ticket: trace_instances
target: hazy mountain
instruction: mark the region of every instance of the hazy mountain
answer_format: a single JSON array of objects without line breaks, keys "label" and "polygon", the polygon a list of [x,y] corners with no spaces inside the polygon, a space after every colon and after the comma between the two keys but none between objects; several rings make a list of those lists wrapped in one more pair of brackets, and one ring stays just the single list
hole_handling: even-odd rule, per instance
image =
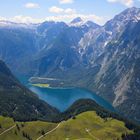
[{"label": "hazy mountain", "polygon": [[88,32],[91,28],[94,29],[98,28],[100,26],[94,26],[93,28],[93,25],[87,26],[86,24],[81,26],[70,26],[67,24],[63,22],[44,22],[37,27],[36,32],[37,37],[36,42],[37,53],[35,54],[33,59],[31,59],[30,66],[32,67],[30,73],[33,73],[35,75],[46,76],[51,75],[49,76],[57,75],[61,76],[62,75],[70,69],[74,69],[74,72],[77,68],[77,66],[81,65],[80,63],[80,59],[78,49],[78,44],[80,40],[84,35],[84,34]]},{"label": "hazy mountain", "polygon": [[32,63],[36,65],[36,73],[40,75],[46,75],[51,72],[57,70],[63,71],[73,67],[73,66],[78,65],[79,65],[79,56],[77,50],[78,43],[80,40],[89,29],[88,27],[83,28],[81,27],[69,27],[67,24],[63,23],[55,23],[52,25],[51,23],[51,27],[47,28],[45,23],[39,26],[39,29],[44,29],[41,33],[42,36],[40,41],[39,39],[39,46],[44,47],[40,49],[38,53],[35,57],[35,61]]},{"label": "hazy mountain", "polygon": [[92,28],[90,29],[95,29],[101,27],[99,25],[91,21],[85,21],[83,20],[79,17],[78,17],[74,19],[69,23],[69,26],[73,26],[78,27],[78,26],[83,28],[88,27],[89,29]]},{"label": "hazy mountain", "polygon": [[34,30],[26,28],[11,28],[7,27],[9,28],[0,28],[0,32],[1,36],[0,37],[0,58],[6,62],[13,72],[17,73],[20,72],[22,73],[23,72],[28,69],[26,65],[26,69],[24,65],[26,64],[27,66],[29,61],[36,52],[37,48],[36,50],[35,43],[36,35],[34,34]]},{"label": "hazy mountain", "polygon": [[27,29],[25,28],[30,29],[34,29],[40,24],[29,24],[21,23],[17,23],[9,21],[4,20],[0,20],[0,28],[9,28],[9,29],[13,28],[17,29],[15,28],[22,28]]},{"label": "hazy mountain", "polygon": [[[41,24],[31,25],[20,24],[6,21],[1,21],[0,32],[3,36],[0,37],[0,58],[4,60],[15,74],[36,75],[45,75],[51,71],[52,71],[57,68],[64,69],[66,69],[72,67],[77,64],[79,60],[78,55],[77,49],[78,43],[80,40],[84,35],[86,33],[92,28],[94,29],[100,27],[97,25],[93,27],[93,23],[90,22],[88,26],[87,24],[80,26],[76,27],[74,26],[70,26],[67,24],[63,22],[45,22]],[[13,62],[14,59],[14,64]],[[48,68],[49,65],[49,70]]]},{"label": "hazy mountain", "polygon": [[80,23],[78,22],[83,22],[83,20],[79,17],[76,18],[71,21],[71,24]]}]

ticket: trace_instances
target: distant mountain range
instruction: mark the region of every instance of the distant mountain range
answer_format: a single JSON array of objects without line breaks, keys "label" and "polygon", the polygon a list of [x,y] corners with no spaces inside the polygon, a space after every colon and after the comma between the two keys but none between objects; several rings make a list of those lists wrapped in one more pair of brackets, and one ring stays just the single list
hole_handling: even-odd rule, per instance
[{"label": "distant mountain range", "polygon": [[71,23],[67,24],[63,22],[46,22],[34,25],[17,24],[4,21],[0,22],[0,58],[5,61],[15,75],[16,75],[37,76],[64,79],[68,79],[70,85],[87,88],[95,92],[107,100],[123,114],[136,120],[140,120],[140,49],[140,9],[133,7],[126,10],[119,14],[102,26],[100,26],[90,21],[85,22],[80,18],[74,19]]}]

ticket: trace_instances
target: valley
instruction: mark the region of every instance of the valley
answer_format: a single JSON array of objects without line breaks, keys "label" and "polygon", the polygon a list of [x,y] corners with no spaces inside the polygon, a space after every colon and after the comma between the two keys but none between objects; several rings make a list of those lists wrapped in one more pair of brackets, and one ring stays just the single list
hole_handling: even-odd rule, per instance
[{"label": "valley", "polygon": [[140,67],[140,59],[139,38],[140,32],[139,28],[140,24],[139,17],[140,13],[140,9],[135,7],[128,8],[117,15],[102,26],[90,21],[83,22],[81,18],[77,18],[69,23],[61,22],[48,21],[35,25],[30,26],[26,25],[22,26],[14,23],[10,23],[10,26],[5,25],[0,27],[0,34],[4,34],[0,38],[0,57],[8,66],[16,77],[19,75],[31,77],[31,83],[36,84],[49,84],[47,85],[39,85],[37,86],[62,87],[75,87],[87,89],[99,95],[111,104],[117,110],[122,114],[131,119],[140,119],[139,105],[140,101],[139,95],[140,79],[139,75]]},{"label": "valley", "polygon": [[55,107],[61,111],[65,111],[69,107],[76,101],[80,99],[91,99],[93,100],[100,105],[109,110],[114,111],[116,110],[106,101],[105,100],[94,93],[84,89],[76,88],[72,87],[70,88],[56,87],[47,87],[41,86],[41,88],[39,83],[39,86],[29,85],[28,88],[33,92],[38,95],[39,98],[45,101],[51,105]]},{"label": "valley", "polygon": [[[56,4],[57,6],[50,7],[41,0],[36,3],[28,3],[24,5],[21,1],[15,2],[17,7],[22,4],[22,8],[17,11],[21,16],[10,17],[14,10],[7,16],[10,21],[8,21],[0,15],[0,140],[140,140],[140,8],[132,7],[138,3],[140,7],[140,1],[136,0],[129,1],[113,0],[106,0],[105,2],[108,7],[101,9],[84,1],[79,3],[78,0],[60,0],[48,1],[48,5]],[[24,14],[29,13],[39,19],[35,19],[29,16],[26,17],[22,16],[22,10]],[[0,12],[6,8],[1,6],[6,0],[0,4]],[[103,2],[94,0],[94,3],[98,3],[102,7]],[[99,15],[89,14],[90,11],[98,12]],[[41,9],[47,5],[48,11]],[[78,5],[78,2],[82,8],[75,9]],[[45,12],[47,18],[42,18]],[[14,2],[8,6],[15,6]],[[115,8],[117,2],[119,9]],[[3,14],[8,14],[9,9]],[[37,9],[39,14],[34,13]],[[9,2],[4,5],[3,6],[9,5]],[[83,16],[82,12],[87,14]],[[99,14],[103,13],[103,17]],[[71,5],[71,8],[67,8]]]},{"label": "valley", "polygon": [[41,99],[48,103],[52,106],[56,108],[62,112],[66,110],[76,101],[80,99],[91,99],[93,100],[100,105],[110,111],[115,112],[115,110],[111,104],[95,93],[83,88],[80,88],[72,86],[64,86],[66,85],[64,79],[63,81],[63,85],[60,83],[62,83],[61,79],[48,78],[34,77],[29,78],[20,76],[18,78],[20,81],[22,83],[29,89],[34,93]]},{"label": "valley", "polygon": [[[27,140],[52,139],[52,140],[56,139],[60,140],[65,139],[70,139],[74,140],[82,138],[91,140],[94,139],[101,139],[112,140],[112,138],[117,138],[121,140],[136,138],[140,136],[139,132],[140,128],[132,122],[118,115],[111,106],[107,102],[100,98],[95,94],[85,92],[84,90],[72,88],[73,89],[59,89],[43,88],[32,86],[32,87],[41,89],[46,91],[43,94],[43,100],[41,100],[35,94],[32,89],[26,87],[21,84],[12,74],[4,62],[0,61],[0,100],[1,98],[0,107],[0,124],[0,140]],[[53,103],[60,103],[57,101],[52,101],[52,97],[56,95],[60,98],[61,106],[57,105],[54,107],[48,104],[50,100]],[[84,96],[79,98],[75,98],[69,105],[67,104],[72,94],[78,95],[77,91],[81,91],[78,94]],[[43,102],[46,93],[48,98],[49,89],[51,97],[50,99]],[[86,95],[87,96],[88,94],[94,96],[90,99],[84,97]],[[68,97],[68,90],[70,93],[70,97]],[[55,90],[53,95],[52,90]],[[39,90],[35,93],[38,94]],[[64,96],[59,96],[62,94]],[[86,99],[81,99],[83,97]]]}]

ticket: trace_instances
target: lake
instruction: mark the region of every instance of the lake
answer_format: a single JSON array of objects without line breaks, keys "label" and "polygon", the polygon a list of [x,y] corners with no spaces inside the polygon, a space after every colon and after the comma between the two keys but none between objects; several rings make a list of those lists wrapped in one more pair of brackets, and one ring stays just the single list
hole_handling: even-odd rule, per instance
[{"label": "lake", "polygon": [[25,79],[22,78],[21,82],[32,91],[39,96],[39,98],[45,101],[49,104],[55,107],[61,111],[64,111],[73,104],[73,103],[79,99],[91,99],[93,100],[100,105],[107,109],[111,111],[114,111],[114,109],[111,104],[110,104],[102,98],[94,93],[87,90],[82,89],[78,88],[44,88],[33,86],[27,83]]}]

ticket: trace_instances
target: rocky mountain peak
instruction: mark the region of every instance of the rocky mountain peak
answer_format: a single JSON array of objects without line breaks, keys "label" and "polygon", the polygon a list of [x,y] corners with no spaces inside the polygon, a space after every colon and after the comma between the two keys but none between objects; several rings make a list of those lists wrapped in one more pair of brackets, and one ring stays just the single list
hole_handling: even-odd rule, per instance
[{"label": "rocky mountain peak", "polygon": [[111,20],[106,23],[105,26],[106,29],[109,30],[115,29],[116,31],[116,29],[121,31],[123,27],[124,28],[129,22],[138,22],[140,19],[140,8],[132,7],[133,8],[129,8],[125,10],[119,14],[117,15]]},{"label": "rocky mountain peak", "polygon": [[78,17],[74,19],[69,23],[73,24],[80,23],[78,22],[82,22],[84,21],[80,18],[82,17]]},{"label": "rocky mountain peak", "polygon": [[130,21],[131,20],[136,21],[140,19],[140,8],[132,7],[133,8],[129,8],[124,11],[115,17],[115,19],[123,21]]}]

